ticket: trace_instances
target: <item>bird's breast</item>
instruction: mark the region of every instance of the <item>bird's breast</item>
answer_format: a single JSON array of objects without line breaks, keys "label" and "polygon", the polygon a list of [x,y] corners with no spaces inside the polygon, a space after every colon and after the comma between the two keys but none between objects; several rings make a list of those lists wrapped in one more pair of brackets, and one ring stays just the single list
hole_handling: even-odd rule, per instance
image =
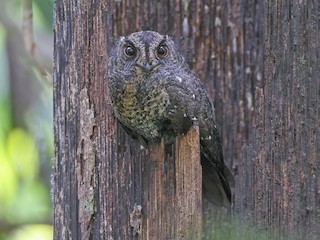
[{"label": "bird's breast", "polygon": [[137,96],[136,98],[137,90],[137,85],[133,83],[126,83],[123,88],[122,92],[116,97],[116,99],[115,103],[118,114],[123,118],[130,118],[137,110]]},{"label": "bird's breast", "polygon": [[135,131],[140,133],[147,138],[152,138],[159,137],[160,131],[159,124],[162,120],[167,111],[166,109],[169,104],[169,97],[165,90],[160,88],[154,88],[146,89],[144,85],[142,88],[139,84],[130,83],[126,83],[123,88],[121,92],[114,103],[117,116],[122,123],[131,129],[134,129]]}]

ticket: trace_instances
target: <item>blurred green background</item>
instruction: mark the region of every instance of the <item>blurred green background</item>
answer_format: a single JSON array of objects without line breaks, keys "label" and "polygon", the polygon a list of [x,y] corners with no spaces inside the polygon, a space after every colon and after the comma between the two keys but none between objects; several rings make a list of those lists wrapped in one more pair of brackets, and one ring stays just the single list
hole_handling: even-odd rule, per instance
[{"label": "blurred green background", "polygon": [[[53,157],[52,83],[48,80],[52,77],[43,77],[35,67],[30,53],[26,52],[23,42],[23,20],[22,16],[23,10],[23,0],[0,0],[0,98],[0,240],[39,240],[53,239],[52,222],[52,202],[50,198],[50,192],[51,186],[50,181]],[[53,15],[53,0],[33,0],[33,33],[40,60],[47,71],[51,72],[53,41],[52,21]]]}]

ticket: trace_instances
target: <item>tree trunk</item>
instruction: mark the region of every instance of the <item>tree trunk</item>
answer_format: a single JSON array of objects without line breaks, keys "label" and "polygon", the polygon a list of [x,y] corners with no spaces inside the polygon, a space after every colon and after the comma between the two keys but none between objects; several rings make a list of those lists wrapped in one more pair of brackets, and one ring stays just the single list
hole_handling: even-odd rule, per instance
[{"label": "tree trunk", "polygon": [[[134,235],[144,239],[149,230],[160,231],[166,228],[165,232],[148,233],[159,238],[177,236],[178,224],[172,229],[168,223],[158,229],[148,225],[144,214],[150,214],[151,202],[162,196],[161,191],[165,192],[165,199],[175,196],[180,189],[162,186],[145,202],[147,183],[175,175],[161,176],[156,167],[150,170],[152,162],[156,161],[158,167],[170,165],[172,159],[164,153],[162,145],[154,146],[148,150],[143,150],[118,127],[113,117],[105,77],[108,48],[111,44],[111,38],[137,31],[149,29],[176,36],[184,36],[190,64],[207,87],[216,107],[217,124],[222,136],[225,160],[234,172],[236,181],[234,189],[234,218],[237,225],[234,230],[235,239],[254,239],[283,238],[286,234],[291,239],[315,239],[319,235],[320,209],[320,179],[319,175],[320,161],[320,65],[319,61],[320,39],[319,3],[315,1],[281,1],[265,0],[264,5],[262,1],[230,0],[205,1],[169,0],[161,3],[157,1],[127,0],[115,1],[112,5],[108,0],[86,1],[55,1],[55,65],[54,69],[55,145],[56,156],[54,180],[55,228],[55,239],[135,239]],[[176,220],[169,217],[172,209],[170,205],[165,217],[176,224]],[[217,240],[220,236],[215,227],[212,233]],[[217,219],[224,218],[219,212]],[[167,203],[161,198],[160,203]],[[191,209],[198,209],[192,204]],[[193,136],[190,131],[187,137]]]},{"label": "tree trunk", "polygon": [[54,239],[197,239],[201,239],[202,231],[202,174],[200,162],[199,130],[196,125],[185,135],[177,138],[175,144],[166,149],[163,142],[153,145],[148,149],[141,149],[141,146],[126,135],[121,127],[117,125],[113,115],[107,87],[106,70],[106,63],[111,36],[111,3],[106,1],[96,4],[90,0],[79,3],[72,1],[55,1],[55,56],[54,79],[55,153],[56,157],[54,179]]},{"label": "tree trunk", "polygon": [[[54,28],[54,122],[55,148],[54,185],[54,239],[111,239],[112,235],[116,240],[122,230],[119,226],[112,232],[113,226],[122,225],[118,222],[123,223],[124,233],[121,234],[126,240],[130,234],[128,219],[122,218],[112,219],[114,211],[118,211],[119,216],[126,216],[118,206],[129,199],[129,193],[123,192],[123,198],[118,202],[118,190],[122,188],[118,185],[118,162],[109,160],[117,158],[117,147],[115,129],[115,125],[107,89],[107,83],[105,79],[107,51],[111,36],[108,31],[111,27],[110,15],[111,7],[109,1],[102,1],[98,4],[93,1],[64,1],[55,1]],[[124,169],[122,174],[125,174],[128,169]]]},{"label": "tree trunk", "polygon": [[238,162],[238,172],[235,209],[240,215],[240,219],[247,218],[249,224],[254,226],[257,230],[256,234],[262,229],[267,230],[265,238],[284,239],[319,239],[320,233],[320,125],[320,78],[320,5],[319,1],[277,1],[267,0],[265,4],[264,32],[265,44],[264,84],[262,88],[255,88],[256,110],[254,125],[250,133],[250,141],[242,147],[240,158]]},{"label": "tree trunk", "polygon": [[[177,137],[174,148],[168,151],[162,140],[161,145],[155,144],[149,147],[149,159],[143,159],[141,169],[140,167],[142,184],[141,189],[137,189],[138,193],[142,191],[142,230],[138,239],[190,239],[194,240],[201,239],[202,231],[202,181],[200,160],[199,127],[193,127],[186,135]],[[172,151],[172,155],[167,153]],[[132,176],[136,179],[138,177]]]}]

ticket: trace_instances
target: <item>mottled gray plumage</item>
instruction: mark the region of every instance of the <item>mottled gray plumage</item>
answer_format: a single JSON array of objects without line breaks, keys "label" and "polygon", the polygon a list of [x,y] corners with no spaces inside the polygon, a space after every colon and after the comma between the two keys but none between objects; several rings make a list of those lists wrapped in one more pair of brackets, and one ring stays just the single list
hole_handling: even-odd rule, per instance
[{"label": "mottled gray plumage", "polygon": [[214,108],[204,87],[200,81],[190,69],[182,55],[179,51],[179,47],[171,38],[152,31],[135,32],[128,36],[120,37],[116,43],[110,55],[108,69],[109,90],[115,114],[118,119],[128,133],[145,145],[152,141],[156,141],[163,137],[168,141],[178,135],[186,132],[192,125],[194,120],[198,122],[200,130],[201,156],[201,162],[203,170],[203,190],[205,198],[218,205],[229,205],[231,197],[231,193],[227,176],[231,175],[224,163],[219,135],[215,125]]}]

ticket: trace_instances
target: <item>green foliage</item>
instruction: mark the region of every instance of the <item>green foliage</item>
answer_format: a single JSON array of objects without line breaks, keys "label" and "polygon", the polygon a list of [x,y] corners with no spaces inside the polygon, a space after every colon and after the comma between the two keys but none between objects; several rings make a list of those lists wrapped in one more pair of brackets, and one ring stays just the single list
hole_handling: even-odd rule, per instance
[{"label": "green foliage", "polygon": [[[14,100],[10,98],[10,83],[14,79],[10,79],[9,66],[11,71],[15,71],[16,66],[9,65],[16,61],[9,61],[8,54],[11,54],[6,43],[8,35],[13,34],[12,26],[16,26],[16,29],[21,29],[22,19],[22,1],[16,0],[14,1],[4,1],[3,9],[9,10],[7,21],[2,22],[0,17],[0,70],[1,74],[0,79],[0,240],[18,240],[22,239],[27,240],[49,240],[53,239],[53,233],[52,226],[46,225],[52,221],[52,207],[50,201],[49,178],[48,174],[40,173],[44,170],[49,173],[51,169],[50,165],[53,152],[52,109],[52,89],[40,91],[39,94],[46,98],[40,108],[39,102],[33,105],[25,112],[30,112],[31,117],[21,116],[17,116],[24,119],[26,128],[14,126],[11,111]],[[52,35],[52,18],[53,0],[33,0],[33,20],[35,36],[48,33]],[[23,58],[27,55],[21,54],[18,60],[28,63],[28,59]],[[37,34],[40,29],[42,34]],[[12,60],[15,56],[11,55]],[[43,87],[40,85],[39,90]],[[36,76],[34,78],[36,82]]]},{"label": "green foliage", "polygon": [[1,97],[0,99],[0,142],[4,142],[9,132],[12,127],[11,118],[10,105],[8,99],[1,100]]},{"label": "green foliage", "polygon": [[24,240],[28,239],[37,240],[49,240],[53,239],[53,231],[52,226],[48,225],[40,224],[36,224],[38,225],[27,225],[20,228],[12,233],[9,237],[10,240]]},{"label": "green foliage", "polygon": [[[0,81],[0,101],[3,101],[6,96],[6,92],[8,91],[8,85],[6,81],[5,81],[8,77],[8,70],[7,72],[8,66],[8,60],[4,57],[2,56],[5,56],[6,48],[5,50],[6,31],[6,30],[0,21],[0,70],[1,74]],[[1,107],[0,109],[0,114],[1,112]]]},{"label": "green foliage", "polygon": [[12,201],[9,210],[7,214],[8,220],[14,222],[18,223],[39,222],[43,220],[47,220],[51,214],[49,193],[48,189],[39,181],[33,181],[29,183],[21,184],[16,198]]},{"label": "green foliage", "polygon": [[[18,129],[12,129],[8,134],[6,141],[3,138],[0,142],[0,213],[0,221],[4,221],[12,225],[28,223],[29,222],[40,222],[44,220],[50,219],[51,211],[50,204],[49,191],[38,178],[39,164],[38,154],[35,142],[31,135],[22,129],[16,128]],[[35,236],[40,233],[33,232],[36,228],[37,224],[32,226],[32,231],[28,228],[23,227],[22,229],[18,228],[17,233],[13,239],[20,239],[21,234],[26,231],[32,235],[29,236]],[[51,229],[49,235],[51,238],[40,238],[43,239],[52,239],[52,231]],[[46,231],[52,228],[47,226]],[[41,226],[38,231],[42,231]],[[37,238],[28,238],[32,240]],[[2,239],[0,233],[0,239]]]},{"label": "green foliage", "polygon": [[43,24],[44,24],[46,28],[51,29],[52,29],[53,23],[52,15],[53,9],[53,0],[34,0],[35,5],[38,7],[38,12],[42,17]]},{"label": "green foliage", "polygon": [[22,129],[13,129],[10,133],[8,139],[7,145],[8,155],[15,167],[15,170],[20,178],[24,181],[32,180],[37,176],[39,167],[38,153],[37,150],[36,145],[32,137]]},{"label": "green foliage", "polygon": [[[40,27],[46,29],[51,30],[53,25],[53,16],[52,18],[53,12],[53,0],[33,0],[32,4],[33,6],[33,23],[36,27]],[[11,2],[11,11],[15,12],[15,14],[22,15],[22,2],[24,2],[20,0],[16,0]]]},{"label": "green foliage", "polygon": [[13,165],[9,158],[4,145],[1,141],[0,144],[0,183],[1,181],[0,188],[0,204],[3,208],[0,208],[0,220],[4,214],[5,209],[9,209],[8,208],[11,202],[15,199],[17,190],[18,182],[17,174],[16,173]]},{"label": "green foliage", "polygon": [[40,222],[43,220],[50,219],[51,211],[50,205],[49,190],[40,182],[38,177],[39,163],[38,154],[35,142],[31,135],[22,129],[17,128],[10,131],[6,141],[0,141],[0,198],[0,218],[8,223],[12,224],[34,222]]},{"label": "green foliage", "polygon": [[8,137],[7,146],[8,155],[10,159],[13,163],[15,167],[15,170],[18,174],[22,181],[29,181],[33,179],[37,176],[39,167],[38,154],[36,145],[32,137],[26,132],[22,129],[13,129],[10,133]]}]

